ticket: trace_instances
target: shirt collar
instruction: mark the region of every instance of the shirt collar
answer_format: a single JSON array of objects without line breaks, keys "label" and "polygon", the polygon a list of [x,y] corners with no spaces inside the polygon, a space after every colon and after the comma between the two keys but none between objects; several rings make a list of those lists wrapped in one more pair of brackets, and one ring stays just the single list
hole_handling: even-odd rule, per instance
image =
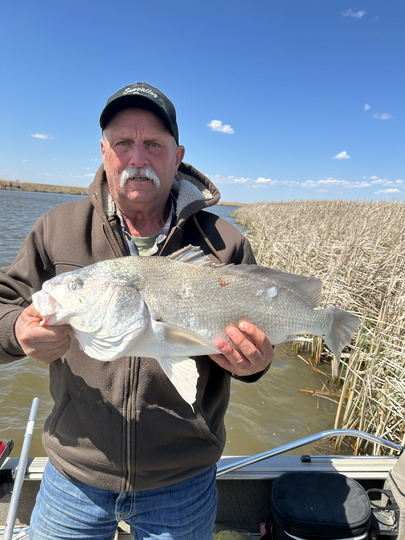
[{"label": "shirt collar", "polygon": [[[167,237],[169,233],[175,212],[175,202],[174,198],[172,194],[170,194],[170,212],[168,218],[165,223],[161,231],[158,235],[154,244],[154,245],[149,254],[149,256],[156,254],[158,251],[158,245],[164,241]],[[114,202],[115,212],[120,221],[123,239],[131,256],[132,255],[139,255],[138,250],[131,236],[127,230],[123,217],[119,209]]]}]

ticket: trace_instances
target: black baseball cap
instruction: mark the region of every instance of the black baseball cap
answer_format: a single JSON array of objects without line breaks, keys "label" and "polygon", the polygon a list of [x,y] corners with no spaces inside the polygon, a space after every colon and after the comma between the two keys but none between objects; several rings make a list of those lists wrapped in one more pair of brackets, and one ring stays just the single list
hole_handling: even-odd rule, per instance
[{"label": "black baseball cap", "polygon": [[137,107],[147,109],[161,118],[168,129],[175,139],[177,144],[179,144],[179,135],[175,108],[173,104],[161,91],[147,83],[143,82],[138,82],[121,89],[109,98],[100,116],[100,125],[103,131],[114,115],[124,108]]}]

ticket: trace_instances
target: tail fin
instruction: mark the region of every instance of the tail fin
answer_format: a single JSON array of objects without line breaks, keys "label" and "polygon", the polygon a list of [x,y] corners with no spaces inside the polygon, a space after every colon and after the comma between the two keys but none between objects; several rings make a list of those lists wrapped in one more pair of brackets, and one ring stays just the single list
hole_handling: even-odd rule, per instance
[{"label": "tail fin", "polygon": [[353,334],[360,325],[360,319],[352,313],[333,307],[327,309],[332,317],[332,324],[329,333],[323,336],[326,344],[339,362],[342,351],[346,345],[350,344],[351,338]]}]

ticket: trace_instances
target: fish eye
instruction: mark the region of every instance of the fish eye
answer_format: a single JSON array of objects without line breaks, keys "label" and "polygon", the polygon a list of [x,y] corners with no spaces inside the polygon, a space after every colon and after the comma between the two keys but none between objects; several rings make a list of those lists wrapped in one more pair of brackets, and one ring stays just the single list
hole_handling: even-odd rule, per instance
[{"label": "fish eye", "polygon": [[81,279],[77,278],[74,278],[70,280],[67,285],[69,289],[70,290],[74,292],[75,292],[81,289],[83,285],[83,283]]}]

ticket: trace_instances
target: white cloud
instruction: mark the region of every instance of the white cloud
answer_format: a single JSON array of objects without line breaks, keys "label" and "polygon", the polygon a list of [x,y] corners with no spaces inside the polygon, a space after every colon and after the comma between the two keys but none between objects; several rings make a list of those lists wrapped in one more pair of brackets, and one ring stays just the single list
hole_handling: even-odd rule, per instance
[{"label": "white cloud", "polygon": [[299,189],[309,190],[318,193],[337,194],[342,194],[349,191],[356,192],[356,190],[363,191],[369,189],[375,189],[374,193],[378,195],[395,195],[404,193],[405,185],[405,180],[401,179],[391,180],[374,176],[363,176],[361,180],[349,180],[330,177],[326,177],[316,180],[309,179],[300,181],[292,180],[281,180],[263,177],[252,178],[248,177],[213,175],[208,174],[208,177],[217,185],[235,185],[244,186],[249,189],[280,189],[284,187],[291,191]]},{"label": "white cloud", "polygon": [[387,194],[400,193],[400,190],[396,188],[387,188],[389,189],[381,190],[376,191],[377,194]]},{"label": "white cloud", "polygon": [[366,180],[370,180],[371,184],[377,185],[381,185],[385,187],[390,186],[398,186],[403,187],[401,186],[405,185],[405,181],[401,178],[397,178],[396,180],[388,180],[388,178],[381,178],[377,176],[364,176],[362,177]]},{"label": "white cloud", "polygon": [[373,116],[374,119],[384,120],[388,120],[393,118],[393,115],[385,112],[386,113],[375,113]]},{"label": "white cloud", "polygon": [[31,134],[31,137],[38,139],[45,140],[50,140],[54,138],[53,135],[45,133],[33,133],[35,134]]},{"label": "white cloud", "polygon": [[382,185],[386,185],[387,180],[386,179],[382,179],[377,177],[371,177],[370,176],[369,181],[370,179],[372,184],[377,184],[377,185],[381,184]]},{"label": "white cloud", "polygon": [[342,11],[342,16],[345,17],[349,17],[361,19],[365,14],[366,12],[363,10],[354,11],[350,8],[343,12]]},{"label": "white cloud", "polygon": [[332,177],[328,177],[316,181],[312,180],[308,180],[302,183],[302,187],[309,188],[333,188],[337,187],[339,188],[354,189],[352,188],[362,189],[370,187],[371,183],[365,181],[361,182],[356,181],[352,182],[347,180],[337,179]]},{"label": "white cloud", "polygon": [[369,104],[365,104],[364,107],[364,111],[368,111],[371,107]]},{"label": "white cloud", "polygon": [[249,178],[241,177],[236,177],[231,175],[229,176],[216,175],[212,175],[208,177],[213,181],[214,184],[243,184],[253,181]]},{"label": "white cloud", "polygon": [[403,183],[404,185],[405,183],[403,179],[396,179],[395,181],[389,180],[385,178],[380,178],[376,176],[372,176],[363,178],[370,180],[372,185],[380,185],[384,187],[397,186],[398,186],[402,187]]},{"label": "white cloud", "polygon": [[341,160],[344,159],[350,159],[350,155],[348,155],[347,151],[342,151],[333,157],[333,159]]},{"label": "white cloud", "polygon": [[273,180],[269,178],[260,177],[254,182],[257,184],[261,184],[274,185],[278,183],[277,180]]},{"label": "white cloud", "polygon": [[218,120],[213,120],[206,125],[211,128],[212,132],[213,131],[229,134],[234,134],[234,129],[228,124],[223,124],[222,121]]}]

